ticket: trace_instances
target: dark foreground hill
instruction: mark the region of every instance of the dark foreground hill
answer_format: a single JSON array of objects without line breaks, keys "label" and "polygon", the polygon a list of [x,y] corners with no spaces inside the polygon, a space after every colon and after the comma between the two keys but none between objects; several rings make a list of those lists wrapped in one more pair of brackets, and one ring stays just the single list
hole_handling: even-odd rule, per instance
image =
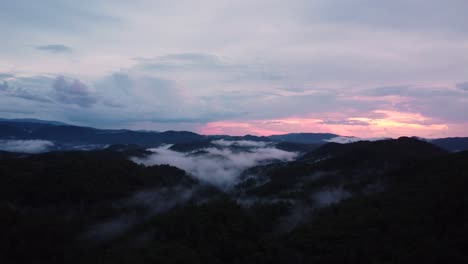
[{"label": "dark foreground hill", "polygon": [[307,161],[312,161],[320,159],[326,159],[331,157],[335,158],[339,157],[350,160],[376,160],[378,159],[383,161],[404,160],[415,158],[421,158],[439,155],[447,153],[447,151],[433,144],[413,138],[401,137],[395,140],[383,140],[371,142],[369,141],[362,141],[346,144],[328,143],[315,150],[310,152],[302,157],[302,160]]},{"label": "dark foreground hill", "polygon": [[466,263],[468,259],[465,249],[468,232],[468,197],[465,192],[468,182],[468,153],[464,152],[410,163],[386,175],[389,183],[384,191],[370,195],[352,198],[319,212],[314,219],[302,225],[285,237],[286,247],[297,253],[298,262],[311,263]]},{"label": "dark foreground hill", "polygon": [[231,189],[219,190],[195,179],[181,170],[168,166],[143,167],[128,160],[128,155],[145,155],[133,146],[115,146],[104,151],[52,153],[35,155],[15,155],[7,153],[0,157],[0,263],[11,263],[448,263],[467,263],[466,240],[468,236],[468,152],[448,153],[433,145],[414,139],[403,138],[393,141],[357,143],[349,145],[326,145],[312,151],[301,160],[256,167],[246,171],[237,185]]}]

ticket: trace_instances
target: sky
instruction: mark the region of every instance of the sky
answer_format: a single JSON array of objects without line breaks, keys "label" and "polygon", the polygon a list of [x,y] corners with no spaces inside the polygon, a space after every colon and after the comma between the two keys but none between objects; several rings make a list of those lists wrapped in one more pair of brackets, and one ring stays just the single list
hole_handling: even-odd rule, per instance
[{"label": "sky", "polygon": [[299,132],[330,132],[345,136],[376,137],[421,136],[430,138],[468,135],[468,0],[289,0],[202,0],[198,1],[170,0],[40,0],[0,0],[0,118],[34,118],[63,121],[73,124],[105,128],[121,128],[151,130],[188,130],[204,134],[265,135]]}]

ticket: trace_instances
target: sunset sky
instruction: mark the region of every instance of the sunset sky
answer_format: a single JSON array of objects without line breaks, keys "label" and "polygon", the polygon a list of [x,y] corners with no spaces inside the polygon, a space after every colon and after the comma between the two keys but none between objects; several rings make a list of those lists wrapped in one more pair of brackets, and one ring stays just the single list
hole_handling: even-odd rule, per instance
[{"label": "sunset sky", "polygon": [[296,132],[329,132],[347,136],[370,137],[396,137],[404,135],[428,137],[468,136],[468,1],[464,0],[248,0],[183,1],[179,0],[40,0],[1,0],[0,9],[0,118],[37,118],[103,128],[120,128],[154,130],[187,130],[205,134],[266,135]]}]

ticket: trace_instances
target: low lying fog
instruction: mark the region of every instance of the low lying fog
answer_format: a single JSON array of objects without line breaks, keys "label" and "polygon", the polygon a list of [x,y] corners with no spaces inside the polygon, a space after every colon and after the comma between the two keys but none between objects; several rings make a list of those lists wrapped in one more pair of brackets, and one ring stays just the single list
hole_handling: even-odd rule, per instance
[{"label": "low lying fog", "polygon": [[157,165],[168,164],[182,169],[203,181],[225,188],[231,186],[245,169],[272,161],[290,161],[296,158],[298,153],[280,150],[276,148],[268,142],[243,141],[234,141],[219,140],[211,142],[218,147],[203,148],[189,153],[178,152],[167,149],[171,146],[165,146],[150,150],[155,153],[144,158],[132,158],[133,161],[147,165]]},{"label": "low lying fog", "polygon": [[0,140],[0,150],[5,151],[25,153],[40,153],[48,151],[50,148],[54,146],[54,143],[46,140]]}]

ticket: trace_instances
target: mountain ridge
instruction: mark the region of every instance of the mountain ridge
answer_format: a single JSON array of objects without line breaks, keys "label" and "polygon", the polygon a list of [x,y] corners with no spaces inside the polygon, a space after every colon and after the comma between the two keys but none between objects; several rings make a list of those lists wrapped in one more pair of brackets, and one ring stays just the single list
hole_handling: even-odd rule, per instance
[{"label": "mountain ridge", "polygon": [[[162,132],[156,131],[137,131],[125,129],[101,129],[90,127],[72,125],[57,121],[52,121],[27,118],[23,119],[0,119],[0,140],[30,140],[34,139],[47,140],[60,144],[68,145],[73,144],[99,144],[103,145],[122,144],[137,144],[143,147],[154,147],[163,144],[199,144],[204,141],[221,140],[238,140],[259,141],[298,144],[324,144],[339,139],[338,143],[346,144],[358,141],[366,141],[366,139],[360,139],[355,137],[344,137],[336,134],[328,133],[292,133],[277,135],[263,136],[247,135],[241,136],[219,135],[202,135],[194,132],[186,131],[178,131],[170,130]],[[424,139],[426,141],[453,152],[468,150],[468,137]],[[342,140],[348,138],[351,140]]]}]

